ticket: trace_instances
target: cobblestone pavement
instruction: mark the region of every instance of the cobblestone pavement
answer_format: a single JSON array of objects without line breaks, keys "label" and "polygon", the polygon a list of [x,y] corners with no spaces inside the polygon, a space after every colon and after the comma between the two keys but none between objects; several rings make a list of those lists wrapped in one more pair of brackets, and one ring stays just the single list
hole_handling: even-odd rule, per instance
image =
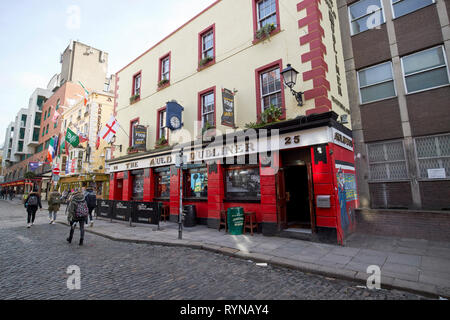
[{"label": "cobblestone pavement", "polygon": [[[196,249],[157,246],[112,241],[86,232],[85,246],[78,246],[79,230],[76,230],[73,243],[69,245],[65,239],[68,234],[68,228],[59,224],[49,225],[45,211],[39,212],[35,225],[28,230],[25,225],[25,214],[22,206],[0,201],[0,299],[165,299],[233,299],[259,299],[263,300],[272,299],[424,299],[420,296],[395,290],[371,290],[358,288],[356,283],[322,277],[288,269],[269,266],[261,267],[252,262]],[[66,284],[69,275],[65,272],[70,265],[79,265],[81,272],[81,290],[68,290]]]}]

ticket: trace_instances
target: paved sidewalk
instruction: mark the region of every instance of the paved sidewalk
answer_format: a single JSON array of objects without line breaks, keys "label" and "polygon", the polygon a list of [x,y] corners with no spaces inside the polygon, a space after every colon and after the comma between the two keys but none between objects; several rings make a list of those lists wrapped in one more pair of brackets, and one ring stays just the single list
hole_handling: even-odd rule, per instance
[{"label": "paved sidewalk", "polygon": [[[226,234],[224,230],[211,229],[200,225],[193,228],[183,228],[183,240],[178,240],[178,225],[170,222],[161,222],[159,232],[156,226],[150,225],[134,224],[131,228],[128,223],[99,219],[94,221],[94,227],[87,227],[87,231],[113,240],[174,246],[182,246],[212,251],[249,260],[287,267],[325,276],[357,281],[365,286],[368,276],[367,269],[371,264],[381,267],[381,287],[387,289],[392,288],[406,290],[435,297],[450,297],[450,243],[412,239],[374,236],[355,233],[348,238],[345,246],[340,246],[276,237],[266,237],[259,234],[235,236]],[[57,222],[67,224],[65,213],[65,206],[62,206]],[[43,206],[48,207],[44,201]]]}]

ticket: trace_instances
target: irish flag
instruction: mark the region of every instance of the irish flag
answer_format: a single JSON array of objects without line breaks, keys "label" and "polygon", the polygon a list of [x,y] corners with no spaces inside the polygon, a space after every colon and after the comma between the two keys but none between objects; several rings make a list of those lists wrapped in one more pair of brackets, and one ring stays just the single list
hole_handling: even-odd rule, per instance
[{"label": "irish flag", "polygon": [[47,156],[47,159],[50,164],[53,160],[53,159],[55,152],[55,139],[53,136],[50,140]]}]

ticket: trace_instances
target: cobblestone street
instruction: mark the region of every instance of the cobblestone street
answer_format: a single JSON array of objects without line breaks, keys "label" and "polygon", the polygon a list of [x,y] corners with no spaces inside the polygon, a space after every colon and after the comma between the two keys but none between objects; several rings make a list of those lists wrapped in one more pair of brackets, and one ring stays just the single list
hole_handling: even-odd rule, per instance
[{"label": "cobblestone street", "polygon": [[[73,243],[69,245],[65,240],[68,234],[68,228],[60,224],[48,225],[47,211],[38,211],[35,225],[29,229],[26,228],[26,218],[23,206],[0,200],[0,299],[188,299],[351,299],[423,299],[420,296],[395,290],[382,290],[374,291],[358,288],[356,283],[332,279],[277,267],[259,267],[255,263],[205,251],[192,249],[117,242],[87,233],[84,247],[78,247],[79,229],[76,230]],[[66,283],[69,276],[66,272],[70,265],[78,265],[81,270],[81,290],[68,290]]]}]

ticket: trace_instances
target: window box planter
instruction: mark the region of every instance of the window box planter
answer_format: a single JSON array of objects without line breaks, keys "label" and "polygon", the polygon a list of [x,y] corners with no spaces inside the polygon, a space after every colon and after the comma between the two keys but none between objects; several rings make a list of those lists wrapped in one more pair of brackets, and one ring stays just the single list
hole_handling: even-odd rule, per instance
[{"label": "window box planter", "polygon": [[163,137],[163,138],[158,139],[155,145],[155,149],[158,149],[166,147],[169,145],[168,142],[168,140]]},{"label": "window box planter", "polygon": [[130,146],[127,150],[127,154],[134,154],[139,152],[139,150],[135,148],[131,147]]},{"label": "window box planter", "polygon": [[269,40],[269,42],[271,37],[281,31],[280,30],[279,28],[278,28],[273,24],[269,24],[265,26],[256,31],[254,39],[253,44],[256,44],[262,41]]},{"label": "window box planter", "polygon": [[207,57],[199,61],[198,65],[198,69],[197,70],[199,71],[208,67],[214,64],[215,62],[215,57]]},{"label": "window box planter", "polygon": [[130,104],[132,104],[138,102],[140,99],[140,94],[137,94],[130,97]]},{"label": "window box planter", "polygon": [[158,90],[161,90],[165,88],[170,85],[170,80],[165,79],[158,82]]}]

